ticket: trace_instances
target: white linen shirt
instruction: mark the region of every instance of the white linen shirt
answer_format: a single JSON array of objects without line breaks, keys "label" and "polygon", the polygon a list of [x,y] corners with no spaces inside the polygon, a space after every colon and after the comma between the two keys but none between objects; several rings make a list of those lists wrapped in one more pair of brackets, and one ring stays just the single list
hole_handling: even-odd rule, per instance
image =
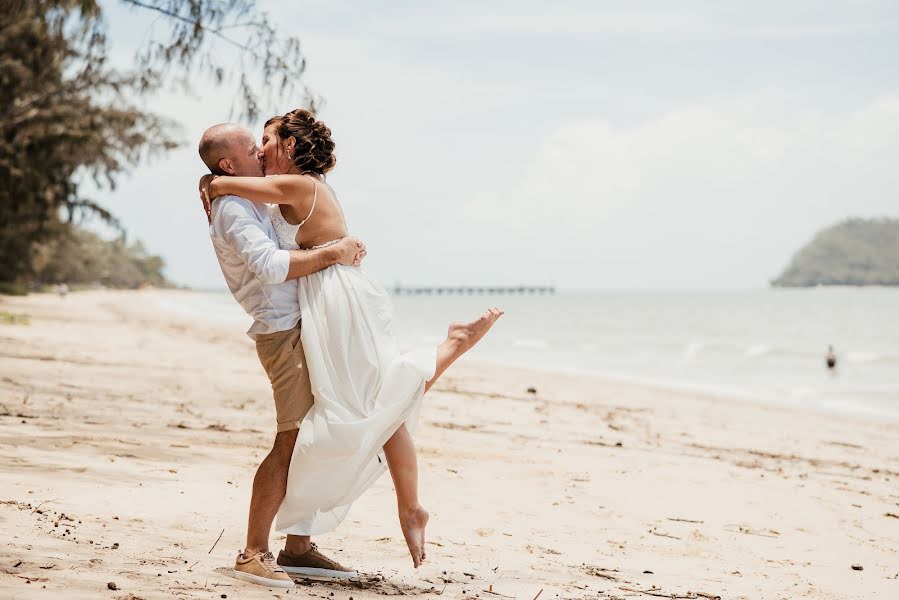
[{"label": "white linen shirt", "polygon": [[246,333],[254,340],[257,335],[292,329],[300,321],[300,310],[296,280],[285,281],[289,270],[290,253],[286,250],[279,249],[267,207],[255,204],[243,198],[228,195],[217,199],[212,203],[212,222],[210,228],[210,235],[223,275],[233,296],[255,322]]}]

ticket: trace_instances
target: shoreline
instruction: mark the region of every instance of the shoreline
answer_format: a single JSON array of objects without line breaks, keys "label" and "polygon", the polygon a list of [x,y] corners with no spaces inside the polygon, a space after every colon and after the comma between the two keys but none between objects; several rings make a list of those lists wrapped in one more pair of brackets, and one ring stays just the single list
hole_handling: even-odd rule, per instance
[{"label": "shoreline", "polygon": [[[779,400],[777,393],[741,388],[734,385],[681,380],[647,375],[639,375],[596,369],[563,366],[558,364],[546,366],[535,361],[531,363],[485,356],[475,356],[468,361],[494,367],[539,371],[552,374],[595,378],[600,382],[632,385],[658,392],[684,393],[715,397],[722,401],[778,407],[804,412],[859,418],[867,418],[899,422],[899,405],[892,409],[864,403],[854,405],[833,400],[823,403],[805,399],[791,399]],[[202,294],[217,298],[227,298],[228,303],[233,305],[236,316],[215,316],[203,314],[201,310],[191,311],[186,304],[160,304],[185,316],[200,316],[231,326],[245,321],[248,328],[250,321],[242,312],[227,290],[201,290],[180,289],[176,290],[159,290],[165,292]]]},{"label": "shoreline", "polygon": [[[424,597],[485,598],[494,593],[516,598],[610,598],[702,592],[729,600],[803,596],[829,599],[894,598],[899,590],[899,423],[723,399],[717,395],[647,387],[581,375],[499,366],[461,359],[428,395],[417,435],[423,502],[430,511],[428,562],[413,571],[395,519],[395,502],[389,477],[382,477],[354,506],[345,525],[316,539],[323,550],[359,569],[362,577],[352,584],[316,583],[296,589],[296,596],[345,599],[410,593]],[[168,598],[272,598],[268,589],[241,584],[223,574],[241,545],[253,473],[274,435],[270,391],[244,327],[161,312],[156,302],[171,291],[106,292],[0,298],[0,311],[30,315],[30,324],[0,324],[3,360],[0,364],[0,458],[8,467],[0,473],[1,597]],[[273,550],[280,549],[282,536],[272,535]]]},{"label": "shoreline", "polygon": [[701,397],[713,398],[721,402],[732,402],[760,407],[771,407],[795,412],[882,421],[899,423],[899,411],[881,411],[868,407],[854,407],[846,406],[842,409],[834,407],[816,406],[794,402],[779,402],[756,393],[711,384],[684,382],[610,372],[557,366],[544,366],[490,359],[475,359],[474,362],[489,366],[539,372],[552,375],[594,378],[600,383],[625,385],[640,388],[657,393],[667,393],[688,394]]}]

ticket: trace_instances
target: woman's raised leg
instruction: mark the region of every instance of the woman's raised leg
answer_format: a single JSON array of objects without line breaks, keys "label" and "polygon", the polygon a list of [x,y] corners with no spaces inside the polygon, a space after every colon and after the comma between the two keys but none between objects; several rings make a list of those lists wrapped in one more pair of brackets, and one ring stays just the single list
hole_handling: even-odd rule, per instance
[{"label": "woman's raised leg", "polygon": [[[414,443],[406,427],[403,424],[383,446],[396,491],[398,512],[401,527],[416,569],[426,557],[425,542],[425,530],[429,517],[428,512],[420,505],[418,497],[418,477],[417,458]],[[425,392],[429,389],[451,364],[480,340],[504,312],[493,307],[471,323],[453,323],[449,326],[447,339],[437,347],[437,363],[434,376],[426,383]]]},{"label": "woman's raised leg", "polygon": [[467,323],[454,322],[450,324],[446,340],[437,347],[437,363],[434,376],[426,384],[425,389],[426,393],[430,388],[449,366],[470,349],[482,338],[504,312],[497,308],[491,308],[474,321]]}]

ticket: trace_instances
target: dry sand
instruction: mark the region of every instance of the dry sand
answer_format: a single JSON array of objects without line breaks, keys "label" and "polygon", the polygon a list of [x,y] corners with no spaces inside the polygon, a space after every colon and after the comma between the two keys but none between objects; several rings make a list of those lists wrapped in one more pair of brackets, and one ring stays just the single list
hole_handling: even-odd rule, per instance
[{"label": "dry sand", "polygon": [[[273,435],[273,413],[267,383],[248,337],[232,325],[191,321],[159,310],[158,300],[171,292],[80,292],[63,299],[50,295],[0,299],[0,312],[28,316],[30,324],[1,323],[0,404],[0,598],[259,598],[282,597],[373,598],[387,594],[491,599],[618,598],[899,598],[899,424],[812,413],[574,376],[459,362],[427,397],[419,435],[422,498],[431,515],[427,564],[415,572],[395,520],[392,485],[386,475],[359,501],[341,528],[317,539],[320,546],[360,570],[360,580],[349,584],[303,582],[288,593],[247,585],[223,575],[242,543],[251,479]],[[281,536],[273,535],[273,549],[281,547]]]}]

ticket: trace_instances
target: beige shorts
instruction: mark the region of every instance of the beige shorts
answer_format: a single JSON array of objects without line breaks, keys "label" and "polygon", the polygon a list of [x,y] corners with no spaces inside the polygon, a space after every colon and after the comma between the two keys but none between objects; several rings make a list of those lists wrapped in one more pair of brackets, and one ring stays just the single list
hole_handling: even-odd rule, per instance
[{"label": "beige shorts", "polygon": [[313,404],[313,400],[304,351],[300,339],[300,323],[292,329],[268,334],[260,334],[256,336],[256,348],[259,359],[271,383],[276,411],[277,429],[278,433],[299,428],[300,422]]}]

